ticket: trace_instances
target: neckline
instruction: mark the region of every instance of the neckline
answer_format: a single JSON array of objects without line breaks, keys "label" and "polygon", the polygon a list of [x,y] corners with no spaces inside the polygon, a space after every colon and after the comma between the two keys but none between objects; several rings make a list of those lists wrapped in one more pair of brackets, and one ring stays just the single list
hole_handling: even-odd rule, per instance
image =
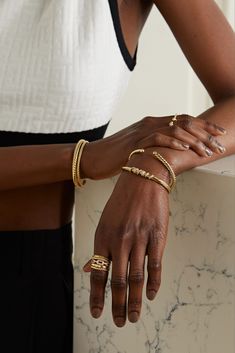
[{"label": "neckline", "polygon": [[137,46],[135,51],[134,56],[131,55],[126,45],[126,44],[122,30],[119,12],[117,0],[108,0],[112,17],[114,27],[119,47],[124,60],[130,71],[133,71],[136,64],[136,62],[138,46]]}]

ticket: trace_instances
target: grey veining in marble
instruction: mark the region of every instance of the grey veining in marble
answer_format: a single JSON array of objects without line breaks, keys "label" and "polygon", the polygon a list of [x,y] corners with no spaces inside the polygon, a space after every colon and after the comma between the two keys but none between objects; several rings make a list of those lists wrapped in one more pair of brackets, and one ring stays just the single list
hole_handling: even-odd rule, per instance
[{"label": "grey veining in marble", "polygon": [[144,298],[141,319],[137,325],[129,323],[123,328],[119,329],[112,323],[110,307],[111,303],[109,282],[106,294],[106,304],[102,319],[94,320],[89,313],[89,275],[82,272],[82,267],[92,254],[95,229],[104,205],[114,187],[115,179],[98,182],[89,182],[83,190],[77,193],[75,261],[75,324],[74,353],[235,353],[235,347],[235,192],[235,181],[233,177],[210,174],[195,170],[178,177],[177,188],[171,196],[170,209],[170,222],[167,246],[164,256],[162,284],[157,298],[153,303]]}]

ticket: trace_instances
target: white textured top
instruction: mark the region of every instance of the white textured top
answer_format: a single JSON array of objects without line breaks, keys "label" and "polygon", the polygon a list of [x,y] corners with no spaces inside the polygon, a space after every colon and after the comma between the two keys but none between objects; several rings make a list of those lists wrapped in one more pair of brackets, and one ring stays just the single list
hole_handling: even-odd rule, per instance
[{"label": "white textured top", "polygon": [[92,129],[105,124],[110,120],[119,98],[126,89],[130,73],[119,48],[108,0],[0,0],[0,130],[11,131],[43,133],[72,132]]}]

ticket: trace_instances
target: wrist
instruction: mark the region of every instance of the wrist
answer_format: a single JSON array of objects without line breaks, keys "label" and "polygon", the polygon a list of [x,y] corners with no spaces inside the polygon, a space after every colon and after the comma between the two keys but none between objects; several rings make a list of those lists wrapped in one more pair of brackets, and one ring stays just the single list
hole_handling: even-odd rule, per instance
[{"label": "wrist", "polygon": [[62,159],[61,157],[60,162],[61,166],[60,167],[64,176],[66,180],[71,180],[72,178],[72,167],[73,155],[76,144],[66,144],[64,145],[60,145],[61,149]]},{"label": "wrist", "polygon": [[168,185],[170,182],[170,175],[168,170],[167,169],[159,160],[155,159],[152,153],[152,152],[157,149],[147,149],[146,148],[145,153],[137,154],[133,155],[126,165],[130,167],[136,167],[144,170],[149,173],[154,175],[166,182]]}]

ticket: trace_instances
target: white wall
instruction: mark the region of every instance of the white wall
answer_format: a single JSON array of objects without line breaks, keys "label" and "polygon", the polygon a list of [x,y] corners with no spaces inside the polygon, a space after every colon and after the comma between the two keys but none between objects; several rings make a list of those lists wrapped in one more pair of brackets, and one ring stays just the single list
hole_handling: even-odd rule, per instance
[{"label": "white wall", "polygon": [[[144,30],[139,44],[138,57],[138,62],[131,79],[128,90],[120,104],[114,116],[107,133],[110,134],[148,115],[158,116],[159,115],[170,115],[176,113],[181,113],[198,114],[209,107],[211,103],[207,93],[189,66],[176,41],[160,13],[154,8]],[[222,0],[217,1],[232,24],[234,24],[234,0]]]}]

